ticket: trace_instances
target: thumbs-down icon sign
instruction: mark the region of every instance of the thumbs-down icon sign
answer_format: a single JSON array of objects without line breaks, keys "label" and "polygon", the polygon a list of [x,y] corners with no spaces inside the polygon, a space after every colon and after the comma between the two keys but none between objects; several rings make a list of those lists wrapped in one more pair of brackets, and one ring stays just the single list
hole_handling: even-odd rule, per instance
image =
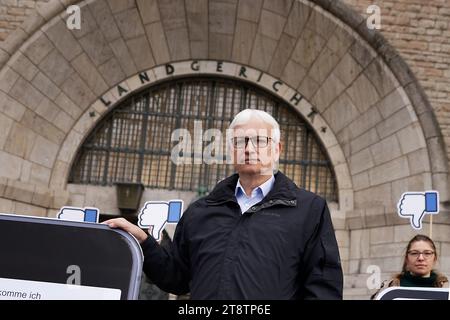
[{"label": "thumbs-down icon sign", "polygon": [[411,225],[414,229],[419,230],[422,228],[422,221],[426,213],[427,214],[437,214],[439,211],[439,193],[436,191],[427,191],[425,192],[407,192],[403,193],[398,203],[397,207],[399,216],[405,218],[410,218]]},{"label": "thumbs-down icon sign", "polygon": [[147,229],[151,229],[151,236],[155,239],[160,241],[161,233],[167,223],[178,223],[182,215],[183,209],[183,200],[172,200],[167,202],[163,201],[149,201],[145,203],[143,207],[140,211],[138,218],[138,224],[140,228]]}]

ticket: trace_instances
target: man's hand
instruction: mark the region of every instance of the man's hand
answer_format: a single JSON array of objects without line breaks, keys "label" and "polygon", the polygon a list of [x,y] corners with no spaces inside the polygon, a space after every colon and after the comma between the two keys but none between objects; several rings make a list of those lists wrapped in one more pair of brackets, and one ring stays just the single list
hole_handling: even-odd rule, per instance
[{"label": "man's hand", "polygon": [[116,219],[111,219],[103,222],[103,224],[107,224],[109,227],[114,228],[119,228],[131,234],[137,239],[139,243],[143,243],[148,237],[148,235],[141,229],[135,225],[123,218],[114,218]]}]

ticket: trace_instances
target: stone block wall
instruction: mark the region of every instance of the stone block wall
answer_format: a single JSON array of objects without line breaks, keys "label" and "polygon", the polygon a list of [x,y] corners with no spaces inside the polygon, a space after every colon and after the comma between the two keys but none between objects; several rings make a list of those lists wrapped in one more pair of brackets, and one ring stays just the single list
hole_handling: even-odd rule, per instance
[{"label": "stone block wall", "polygon": [[25,21],[27,17],[34,13],[36,6],[42,3],[46,3],[52,0],[0,0],[0,42],[6,39],[10,32],[14,30],[19,26]]},{"label": "stone block wall", "polygon": [[450,1],[440,0],[344,0],[342,1],[367,18],[367,6],[374,4],[381,8],[381,33],[402,56],[408,64],[424,89],[436,115],[446,146],[448,158],[450,164]]}]

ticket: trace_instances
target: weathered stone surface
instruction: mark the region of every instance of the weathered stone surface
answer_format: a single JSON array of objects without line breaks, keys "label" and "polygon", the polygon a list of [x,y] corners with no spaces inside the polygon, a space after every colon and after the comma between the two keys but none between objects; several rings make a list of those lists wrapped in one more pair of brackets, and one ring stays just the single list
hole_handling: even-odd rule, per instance
[{"label": "weathered stone surface", "polygon": [[[341,110],[337,112],[347,113],[342,109],[345,109],[352,112],[343,115],[343,117],[350,118],[357,116],[359,112],[355,107],[353,103],[349,98],[347,94],[341,94],[345,88],[338,78],[332,73],[322,84],[322,85],[316,93],[312,100],[318,110],[322,112],[328,108],[332,104],[331,108]],[[339,127],[335,127],[335,132],[337,132],[343,127],[337,126]]]},{"label": "weathered stone surface", "polygon": [[362,70],[362,68],[350,54],[345,54],[342,58],[337,65],[333,72],[343,83],[347,87],[358,77]]},{"label": "weathered stone surface", "polygon": [[402,155],[400,148],[400,145],[396,136],[397,135],[392,135],[372,145],[370,148],[371,153],[374,160],[375,165],[379,165],[394,159]]},{"label": "weathered stone surface", "polygon": [[32,37],[37,37],[29,44],[23,52],[36,66],[55,48],[53,44],[47,37],[45,33],[39,31]]},{"label": "weathered stone surface", "polygon": [[6,66],[1,70],[0,75],[0,88],[4,93],[8,93],[13,86],[14,84],[20,76],[14,70],[7,66]]},{"label": "weathered stone surface", "polygon": [[73,118],[76,119],[79,117],[82,112],[82,110],[63,93],[62,93],[56,98],[55,102],[58,106]]},{"label": "weathered stone surface", "polygon": [[50,79],[41,72],[39,72],[34,78],[32,81],[32,85],[40,91],[50,99],[55,100],[61,91],[60,90]]},{"label": "weathered stone surface", "polygon": [[56,144],[60,144],[63,140],[65,135],[62,131],[57,128],[50,122],[48,120],[41,117],[32,111],[27,111],[22,118],[21,123],[24,127],[33,130],[35,134],[41,135]]},{"label": "weathered stone surface", "polygon": [[104,80],[100,74],[97,69],[86,54],[82,54],[74,59],[71,64],[73,67],[93,92],[95,94],[98,96],[102,95],[103,93],[107,91],[108,87]]},{"label": "weathered stone surface", "polygon": [[238,3],[238,8],[237,17],[240,19],[246,20],[252,22],[258,23],[261,12],[263,1],[264,0],[240,0]]},{"label": "weathered stone surface", "polygon": [[26,203],[31,203],[35,187],[34,185],[31,185],[27,183],[15,180],[9,180],[4,193],[4,197],[10,199],[16,200],[19,201]]},{"label": "weathered stone surface", "polygon": [[407,126],[413,123],[413,119],[411,117],[411,113],[409,108],[405,107],[394,114],[387,119],[379,123],[376,127],[378,133],[381,138],[383,138],[394,133]]},{"label": "weathered stone surface", "polygon": [[79,108],[83,110],[95,100],[95,96],[90,89],[78,75],[74,73],[63,83],[61,87],[64,92]]},{"label": "weathered stone surface", "polygon": [[15,121],[20,121],[27,108],[15,100],[11,98],[2,92],[0,90],[0,111],[12,119],[17,120]]},{"label": "weathered stone surface", "polygon": [[11,60],[8,63],[9,66],[17,72],[17,73],[28,81],[31,81],[35,76],[38,72],[38,70],[35,66],[26,56],[21,53],[17,53],[17,54],[13,56]]},{"label": "weathered stone surface", "polygon": [[234,37],[232,55],[232,59],[238,62],[246,64],[249,62],[250,57],[253,46],[254,41],[257,30],[257,24],[244,20],[238,19],[236,26],[236,33]]},{"label": "weathered stone surface", "polygon": [[[108,5],[107,0],[97,0],[89,3],[89,7],[102,33],[107,41],[111,42],[121,37],[120,32],[115,22],[114,16],[113,16],[111,11]],[[140,2],[150,3],[152,0],[147,0],[143,1],[137,1]]]},{"label": "weathered stone surface", "polygon": [[212,33],[225,34],[230,35],[234,34],[236,14],[237,5],[229,3],[210,1],[209,6],[209,32]]},{"label": "weathered stone surface", "polygon": [[299,1],[294,1],[287,20],[285,28],[285,33],[295,38],[298,38],[307,22],[311,9],[311,7]]},{"label": "weathered stone surface", "polygon": [[157,0],[137,0],[136,3],[144,25],[155,22],[160,20],[160,16],[159,11],[158,4]]},{"label": "weathered stone surface", "polygon": [[32,200],[31,202],[35,205],[46,208],[50,206],[51,200],[51,193],[49,189],[41,186],[36,186],[35,189]]},{"label": "weathered stone surface", "polygon": [[352,175],[359,173],[368,169],[374,166],[374,164],[372,156],[369,149],[368,148],[352,155],[350,159],[350,170]]},{"label": "weathered stone surface", "polygon": [[365,171],[358,174],[353,175],[352,178],[352,183],[354,190],[360,190],[368,188],[370,185],[369,179],[368,172]]},{"label": "weathered stone surface", "polygon": [[[332,128],[334,132],[338,132],[349,124],[357,118],[359,114],[358,110],[348,97],[345,94],[338,97],[333,103],[323,114],[324,117]],[[327,99],[324,103],[329,103]],[[316,95],[321,92],[320,89]],[[326,97],[325,92],[323,97]]]},{"label": "weathered stone surface", "polygon": [[350,233],[350,259],[354,259],[367,258],[369,257],[370,247],[370,234],[369,230],[351,230]]},{"label": "weathered stone surface", "polygon": [[390,93],[397,87],[397,83],[395,83],[392,75],[385,65],[381,62],[379,58],[371,62],[364,71],[369,80],[374,86],[377,91],[379,96],[383,97]]},{"label": "weathered stone surface", "polygon": [[[188,32],[186,28],[181,28],[183,29],[178,29],[166,31],[166,37],[168,44],[171,60],[183,60],[188,59],[190,55],[189,50]],[[211,43],[211,38],[210,41]]]},{"label": "weathered stone surface", "polygon": [[82,52],[82,49],[78,42],[70,31],[67,27],[65,21],[59,19],[56,23],[52,24],[45,32],[47,36],[53,44],[62,54],[68,61],[70,61]]},{"label": "weathered stone surface", "polygon": [[380,139],[375,129],[373,128],[368,131],[357,137],[351,141],[351,153],[355,153],[378,142]]},{"label": "weathered stone surface", "polygon": [[121,82],[121,81],[127,77],[121,68],[116,58],[112,58],[101,66],[99,66],[98,71],[106,83],[108,87],[109,88],[114,86]]},{"label": "weathered stone surface", "polygon": [[366,112],[369,108],[379,101],[379,97],[378,94],[373,86],[364,74],[361,74],[353,83],[347,90],[347,92],[352,100],[355,104],[359,111],[362,113]]},{"label": "weathered stone surface", "polygon": [[73,69],[64,57],[56,50],[53,50],[39,65],[40,70],[43,71],[46,76],[50,79],[57,85],[60,86],[74,71]]},{"label": "weathered stone surface", "polygon": [[83,5],[85,6],[80,6],[80,14],[81,20],[80,25],[80,29],[74,28],[76,29],[71,30],[72,34],[78,39],[95,30],[98,28],[96,21],[90,10],[88,5]]},{"label": "weathered stone surface", "polygon": [[320,87],[318,83],[310,77],[306,76],[299,86],[298,90],[307,100],[311,101],[313,99],[312,98],[319,88]]},{"label": "weathered stone surface", "polygon": [[263,6],[263,8],[269,10],[278,14],[287,17],[290,12],[294,1],[292,0],[283,0],[275,1],[265,0]]},{"label": "weathered stone surface", "polygon": [[20,202],[15,202],[14,211],[14,213],[21,215],[25,215],[41,217],[46,217],[47,213],[46,209],[42,207],[32,205]]},{"label": "weathered stone surface", "polygon": [[[294,48],[296,41],[296,39],[284,33],[282,34],[276,50],[272,61],[270,66],[269,73],[276,77],[280,77]],[[297,85],[295,88],[299,86]]]},{"label": "weathered stone surface", "polygon": [[[354,195],[355,203],[355,208],[358,209],[362,208],[364,209],[368,207],[375,206],[381,206],[390,207],[392,204],[392,199],[386,197],[386,195],[391,194],[392,190],[391,183],[387,183],[372,187],[359,191],[355,191]],[[399,200],[397,198],[396,202]]]},{"label": "weathered stone surface", "polygon": [[357,41],[350,47],[349,52],[356,61],[364,68],[375,58],[375,53],[371,50],[369,50],[361,41]]},{"label": "weathered stone surface", "polygon": [[370,169],[369,174],[369,178],[372,185],[376,185],[402,178],[406,177],[410,174],[408,164],[407,158],[403,156],[402,157],[395,159],[376,167]]},{"label": "weathered stone surface", "polygon": [[[29,82],[22,78],[19,78],[16,82],[12,88],[10,92],[11,97],[15,99],[22,104],[32,110],[35,110],[44,98],[43,94],[42,94],[32,86]],[[28,94],[24,94],[25,91]]]},{"label": "weathered stone surface", "polygon": [[370,230],[370,243],[373,244],[383,244],[392,243],[394,240],[394,227],[382,227],[380,228],[374,228]]},{"label": "weathered stone surface", "polygon": [[307,72],[306,69],[299,64],[291,60],[290,59],[287,63],[283,73],[281,77],[282,80],[292,87],[296,88],[304,78],[305,77]]},{"label": "weathered stone surface", "polygon": [[424,172],[430,172],[431,168],[430,167],[429,153],[428,155],[427,149],[423,148],[410,153],[407,155],[408,159],[408,164],[412,175],[413,175]]},{"label": "weathered stone surface", "polygon": [[370,256],[375,258],[388,257],[398,257],[404,255],[404,252],[407,245],[407,243],[382,243],[384,244],[371,246],[370,251]]},{"label": "weathered stone surface", "polygon": [[42,101],[39,105],[35,111],[38,115],[45,119],[46,119],[51,122],[54,120],[60,110],[58,106],[48,99],[46,98],[42,100]]},{"label": "weathered stone surface", "polygon": [[135,64],[128,48],[125,42],[124,42],[122,38],[119,38],[111,43],[110,42],[110,46],[114,53],[122,69],[128,77],[129,76],[130,76],[136,73],[137,73],[137,68]]},{"label": "weathered stone surface", "polygon": [[309,68],[317,57],[323,48],[325,44],[325,40],[309,29],[305,29],[302,33],[300,38],[298,38],[297,44],[294,49],[291,59],[299,63],[306,68]]},{"label": "weathered stone surface", "polygon": [[353,44],[355,40],[352,34],[351,34],[345,29],[341,27],[337,27],[332,36],[329,39],[327,43],[327,47],[333,51],[339,58],[340,60],[348,51],[349,47]]},{"label": "weathered stone surface", "polygon": [[277,45],[277,41],[267,37],[257,34],[251,56],[250,63],[256,67],[262,70],[267,70],[269,66]]},{"label": "weathered stone surface", "polygon": [[279,39],[283,31],[286,22],[286,18],[267,10],[263,9],[260,20],[258,32],[263,35],[275,40]]},{"label": "weathered stone surface", "polygon": [[167,43],[161,22],[158,21],[153,23],[146,26],[146,31],[155,60],[157,64],[161,64],[169,61],[170,59],[169,51]]},{"label": "weathered stone surface", "polygon": [[323,9],[316,6],[312,9],[307,23],[309,28],[314,31],[321,35],[324,39],[328,39],[333,33],[333,32],[337,27],[336,23],[332,20],[327,18],[323,13]]},{"label": "weathered stone surface", "polygon": [[350,137],[353,138],[358,136],[370,129],[372,128],[380,122],[382,118],[379,112],[376,108],[370,108],[369,110],[353,121],[349,127]]},{"label": "weathered stone surface", "polygon": [[403,90],[398,89],[393,91],[380,101],[376,105],[384,119],[389,117],[396,112],[408,104],[408,99]]},{"label": "weathered stone surface", "polygon": [[74,119],[65,112],[62,110],[61,109],[55,118],[53,122],[55,126],[65,133],[68,133],[71,129],[74,123]]},{"label": "weathered stone surface", "polygon": [[426,147],[426,143],[419,123],[416,122],[411,125],[404,128],[397,132],[396,134],[400,143],[401,150],[403,154],[406,154],[419,149]]},{"label": "weathered stone surface", "polygon": [[192,59],[208,59],[208,41],[191,41],[190,44],[191,51],[191,55]]},{"label": "weathered stone surface", "polygon": [[0,167],[0,177],[2,177],[15,180],[19,179],[19,178],[21,174],[21,164],[22,160],[21,157],[18,157],[7,152],[1,151],[0,152],[0,163],[3,163]]},{"label": "weathered stone surface", "polygon": [[8,136],[13,123],[13,120],[0,113],[0,150],[2,150]]},{"label": "weathered stone surface", "polygon": [[122,35],[125,40],[132,39],[141,36],[145,33],[137,8],[132,8],[121,12],[115,15],[115,19],[118,27]]},{"label": "weathered stone surface", "polygon": [[48,185],[50,180],[51,173],[51,169],[45,167],[34,163],[31,164],[31,169],[29,181],[31,183],[39,185]]},{"label": "weathered stone surface", "polygon": [[107,2],[110,8],[112,13],[114,14],[125,10],[131,8],[135,6],[135,1],[133,0],[109,0],[105,1]]},{"label": "weathered stone surface", "polygon": [[95,65],[98,66],[104,63],[113,57],[113,53],[100,30],[95,30],[87,35],[80,39],[80,43],[86,53]]},{"label": "weathered stone surface", "polygon": [[13,201],[12,201],[8,199],[0,198],[0,212],[4,213],[9,214],[13,213],[13,208],[14,206]]},{"label": "weathered stone surface", "polygon": [[183,0],[166,0],[162,1],[160,0],[158,4],[160,10],[161,20],[166,31],[177,29],[186,29],[187,26],[185,16],[186,16],[184,8],[185,8]]},{"label": "weathered stone surface", "polygon": [[215,34],[211,34],[209,41],[209,57],[212,59],[224,60],[228,60],[231,54],[233,39],[231,35]]}]

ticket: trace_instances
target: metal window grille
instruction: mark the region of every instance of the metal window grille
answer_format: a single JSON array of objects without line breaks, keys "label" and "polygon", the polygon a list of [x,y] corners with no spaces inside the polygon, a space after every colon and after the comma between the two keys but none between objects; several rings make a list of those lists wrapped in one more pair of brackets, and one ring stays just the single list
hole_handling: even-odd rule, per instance
[{"label": "metal window grille", "polygon": [[[326,153],[312,130],[299,114],[286,103],[258,88],[244,82],[219,78],[185,78],[156,85],[128,99],[108,114],[89,136],[81,148],[72,167],[69,182],[79,184],[112,185],[117,182],[141,183],[148,188],[158,188],[174,190],[197,191],[201,188],[210,192],[217,182],[233,173],[233,166],[226,164],[190,164],[176,165],[171,160],[171,150],[179,141],[171,141],[172,132],[176,129],[185,128],[194,136],[194,121],[201,121],[203,131],[212,128],[220,129],[224,134],[235,114],[246,108],[251,108],[263,110],[273,115],[280,125],[283,146],[279,168],[283,172],[300,186],[322,196],[329,201],[337,201],[337,188],[333,170]],[[211,143],[204,142],[203,147]]]}]

